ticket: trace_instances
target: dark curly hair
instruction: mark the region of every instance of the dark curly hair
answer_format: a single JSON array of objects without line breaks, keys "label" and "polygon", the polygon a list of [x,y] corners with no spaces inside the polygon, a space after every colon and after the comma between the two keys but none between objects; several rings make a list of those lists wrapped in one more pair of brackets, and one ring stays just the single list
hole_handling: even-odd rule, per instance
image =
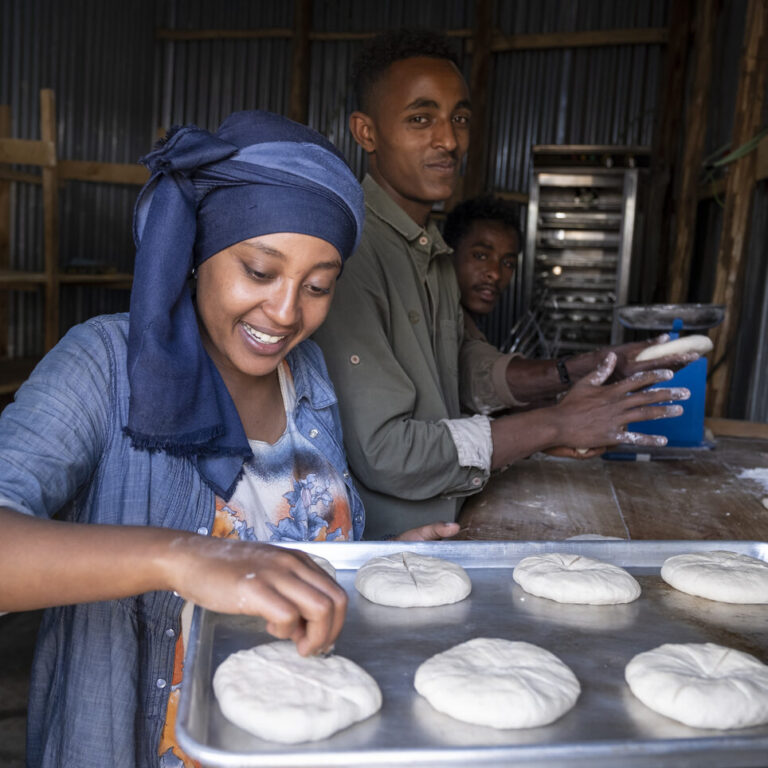
[{"label": "dark curly hair", "polygon": [[449,60],[459,68],[458,56],[449,39],[444,35],[433,30],[416,28],[403,28],[384,31],[367,43],[354,62],[352,69],[352,82],[356,108],[367,111],[369,107],[368,100],[372,86],[378,81],[390,65],[399,60],[417,57],[425,57]]},{"label": "dark curly hair", "polygon": [[517,204],[491,194],[483,194],[464,201],[457,205],[447,214],[444,225],[443,235],[447,244],[455,248],[474,221],[499,221],[516,232],[520,243],[522,243],[519,208]]}]

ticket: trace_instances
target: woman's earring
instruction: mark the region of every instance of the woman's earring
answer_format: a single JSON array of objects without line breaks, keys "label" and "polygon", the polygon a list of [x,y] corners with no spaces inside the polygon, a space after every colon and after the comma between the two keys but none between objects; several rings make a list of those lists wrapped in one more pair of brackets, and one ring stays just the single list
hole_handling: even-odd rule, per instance
[{"label": "woman's earring", "polygon": [[191,278],[194,280],[198,279],[197,278],[197,268],[195,267],[193,267],[191,271]]}]

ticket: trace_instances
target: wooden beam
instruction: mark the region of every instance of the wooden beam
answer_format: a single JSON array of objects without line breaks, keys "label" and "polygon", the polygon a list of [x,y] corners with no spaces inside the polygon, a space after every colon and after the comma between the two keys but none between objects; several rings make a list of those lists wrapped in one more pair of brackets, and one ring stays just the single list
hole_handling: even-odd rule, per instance
[{"label": "wooden beam", "polygon": [[[713,370],[709,383],[708,405],[709,415],[719,417],[725,414],[733,365],[733,352],[739,325],[744,266],[752,198],[755,185],[757,152],[750,152],[730,165],[726,183],[725,205],[712,302],[726,306],[725,316],[722,324],[714,330],[714,348],[711,359],[721,364]],[[732,147],[739,147],[751,139],[760,129],[768,68],[768,0],[748,0],[732,133]]]},{"label": "wooden beam", "polygon": [[[0,271],[10,269],[10,228],[11,224],[10,183],[4,180],[0,180]],[[8,353],[9,305],[8,295],[3,291],[0,295],[0,357],[6,357]],[[9,138],[11,134],[11,111],[9,105],[0,105],[0,140]]]},{"label": "wooden beam", "polygon": [[290,39],[293,34],[293,30],[289,28],[251,29],[209,29],[187,30],[160,28],[155,30],[155,37],[159,39],[177,41],[191,41],[233,39],[273,39],[277,38]]},{"label": "wooden beam", "polygon": [[653,28],[607,29],[602,30],[513,35],[494,34],[491,49],[494,53],[519,50],[630,45],[657,44],[666,44],[668,40],[668,28]]},{"label": "wooden beam", "polygon": [[768,439],[768,424],[765,423],[712,417],[713,418],[705,418],[704,423],[705,427],[711,430],[715,436],[736,437],[754,439]]},{"label": "wooden beam", "polygon": [[0,163],[9,164],[19,164],[49,167],[56,164],[56,151],[54,143],[48,141],[5,138],[0,138]]},{"label": "wooden beam", "polygon": [[511,191],[506,191],[494,190],[493,194],[504,199],[527,205],[529,201],[529,195],[526,193]]},{"label": "wooden beam", "polygon": [[118,184],[143,185],[149,178],[149,171],[144,167],[137,164],[129,164],[83,161],[69,160],[61,160],[58,165],[58,175],[60,180],[72,180]]},{"label": "wooden beam", "polygon": [[660,70],[651,159],[651,176],[648,200],[648,211],[645,221],[645,236],[646,250],[650,258],[642,261],[641,301],[665,301],[667,289],[666,283],[670,244],[670,223],[673,212],[672,180],[675,176],[678,143],[682,122],[682,113],[680,106],[684,100],[690,31],[693,4],[692,0],[677,0],[670,5],[668,36],[664,67]]},{"label": "wooden beam", "polygon": [[44,347],[46,352],[55,345],[59,338],[59,292],[58,271],[59,225],[58,175],[55,161],[56,119],[54,91],[44,88],[40,93],[40,112],[41,138],[54,146],[54,162],[52,166],[42,168],[44,239],[44,259],[46,279],[44,290]]},{"label": "wooden beam", "polygon": [[481,193],[485,188],[486,165],[488,155],[487,126],[488,106],[492,64],[491,47],[493,16],[493,0],[475,0],[475,24],[473,28],[473,50],[470,80],[470,93],[472,104],[472,122],[471,131],[472,139],[469,144],[466,172],[463,187],[463,195],[468,198]]},{"label": "wooden beam", "polygon": [[768,178],[768,136],[762,140],[758,146],[757,153],[756,181],[760,181]]},{"label": "wooden beam", "polygon": [[668,271],[668,303],[682,303],[687,300],[699,197],[699,181],[706,137],[709,100],[718,5],[717,0],[701,0],[696,4],[695,13],[693,51],[693,80],[690,99],[686,111],[681,182],[675,221],[675,240]]},{"label": "wooden beam", "polygon": [[310,42],[309,38],[312,16],[312,0],[294,0],[294,31],[292,38],[291,84],[288,117],[300,123],[307,123],[308,109],[310,55]]}]

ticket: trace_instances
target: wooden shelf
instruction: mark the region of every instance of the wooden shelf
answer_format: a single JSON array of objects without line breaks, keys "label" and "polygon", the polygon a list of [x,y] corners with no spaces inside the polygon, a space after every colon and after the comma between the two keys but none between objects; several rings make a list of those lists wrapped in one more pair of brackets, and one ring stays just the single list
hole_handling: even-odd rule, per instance
[{"label": "wooden shelf", "polygon": [[[60,284],[75,285],[101,285],[110,287],[130,289],[134,275],[127,273],[58,273],[56,279]],[[31,290],[47,283],[47,275],[42,272],[35,272],[0,270],[0,290]]]}]

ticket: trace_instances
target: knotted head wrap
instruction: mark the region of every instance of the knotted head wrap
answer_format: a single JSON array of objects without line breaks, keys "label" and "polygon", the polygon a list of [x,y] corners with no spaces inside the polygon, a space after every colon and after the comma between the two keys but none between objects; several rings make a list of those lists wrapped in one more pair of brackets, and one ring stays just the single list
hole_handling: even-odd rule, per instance
[{"label": "knotted head wrap", "polygon": [[136,449],[161,450],[192,459],[206,483],[218,494],[228,500],[251,451],[238,414],[220,374],[202,346],[188,280],[193,267],[235,243],[260,235],[287,232],[311,235],[326,240],[338,250],[343,262],[359,243],[364,214],[362,189],[339,152],[321,135],[307,127],[266,111],[250,111],[231,114],[214,135],[193,125],[173,129],[160,147],[141,159],[151,173],[135,204],[133,228],[137,251],[131,300],[128,350],[129,414],[125,430]]}]

